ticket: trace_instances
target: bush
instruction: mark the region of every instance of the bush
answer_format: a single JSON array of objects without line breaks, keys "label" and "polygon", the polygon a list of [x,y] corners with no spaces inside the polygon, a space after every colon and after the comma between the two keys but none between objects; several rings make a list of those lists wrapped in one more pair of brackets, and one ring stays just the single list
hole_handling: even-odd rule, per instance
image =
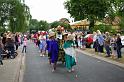
[{"label": "bush", "polygon": [[109,32],[114,31],[114,28],[113,30],[111,25],[107,25],[101,24],[96,26],[92,29],[93,31],[100,30],[102,32]]}]

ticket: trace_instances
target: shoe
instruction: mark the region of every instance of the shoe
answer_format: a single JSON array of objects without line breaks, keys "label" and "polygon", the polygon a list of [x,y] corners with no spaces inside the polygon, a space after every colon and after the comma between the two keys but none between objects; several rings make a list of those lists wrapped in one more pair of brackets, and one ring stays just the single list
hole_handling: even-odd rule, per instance
[{"label": "shoe", "polygon": [[49,64],[51,65],[51,60],[49,60]]},{"label": "shoe", "polygon": [[104,57],[112,57],[108,55],[106,56]]},{"label": "shoe", "polygon": [[14,57],[12,56],[10,56],[10,59],[14,59]]},{"label": "shoe", "polygon": [[52,69],[52,72],[55,72],[55,69]]},{"label": "shoe", "polygon": [[71,71],[74,72],[75,71],[72,67]]},{"label": "shoe", "polygon": [[69,70],[67,71],[70,73],[73,71]]},{"label": "shoe", "polygon": [[42,56],[44,55],[40,54],[41,57],[44,57]]},{"label": "shoe", "polygon": [[2,60],[1,62],[0,60],[1,64],[2,66],[3,64]]}]

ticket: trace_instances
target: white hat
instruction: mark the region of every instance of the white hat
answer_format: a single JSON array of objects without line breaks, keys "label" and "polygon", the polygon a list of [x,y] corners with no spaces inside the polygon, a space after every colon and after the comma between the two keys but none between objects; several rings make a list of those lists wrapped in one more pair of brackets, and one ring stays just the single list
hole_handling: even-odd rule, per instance
[{"label": "white hat", "polygon": [[68,34],[67,39],[68,40],[73,40],[74,38],[75,37],[71,34]]},{"label": "white hat", "polygon": [[49,37],[55,36],[55,32],[51,32],[50,34],[49,32]]}]

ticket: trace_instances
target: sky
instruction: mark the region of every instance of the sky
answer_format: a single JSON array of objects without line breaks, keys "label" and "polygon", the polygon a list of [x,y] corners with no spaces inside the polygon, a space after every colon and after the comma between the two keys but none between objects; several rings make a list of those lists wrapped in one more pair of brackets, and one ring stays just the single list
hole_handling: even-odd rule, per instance
[{"label": "sky", "polygon": [[57,21],[62,18],[66,18],[70,20],[70,14],[68,14],[66,9],[65,9],[63,4],[65,0],[25,0],[25,4],[27,4],[29,6],[31,14],[33,19],[44,20],[45,20],[50,23],[50,22]]}]

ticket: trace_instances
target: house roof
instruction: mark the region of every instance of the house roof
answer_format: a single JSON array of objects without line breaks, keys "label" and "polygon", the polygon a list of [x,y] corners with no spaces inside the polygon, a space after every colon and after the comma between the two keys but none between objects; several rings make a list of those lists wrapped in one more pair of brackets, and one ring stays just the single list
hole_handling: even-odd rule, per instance
[{"label": "house roof", "polygon": [[116,25],[114,26],[119,25],[120,21],[121,21],[120,17],[116,16],[112,22],[112,19],[110,17],[106,17],[104,20],[104,23],[109,24]]}]

